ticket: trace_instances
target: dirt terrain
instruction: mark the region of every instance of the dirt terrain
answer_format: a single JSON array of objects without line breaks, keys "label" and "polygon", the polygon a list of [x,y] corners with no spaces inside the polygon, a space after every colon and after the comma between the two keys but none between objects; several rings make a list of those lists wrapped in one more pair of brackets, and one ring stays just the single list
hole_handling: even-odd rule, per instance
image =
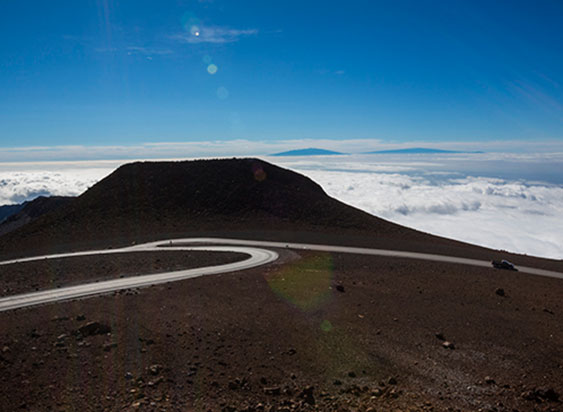
[{"label": "dirt terrain", "polygon": [[[496,270],[407,260],[282,250],[282,260],[274,265],[238,273],[217,275],[95,298],[0,313],[2,354],[0,396],[4,410],[260,410],[424,410],[557,411],[563,407],[558,396],[563,390],[563,334],[561,324],[563,281]],[[91,332],[84,326],[95,321],[107,329]]]},{"label": "dirt terrain", "polygon": [[111,256],[89,256],[44,260],[14,264],[0,267],[0,271],[2,278],[0,296],[7,296],[35,291],[75,285],[89,282],[93,282],[146,274],[153,274],[170,271],[188,269],[228,263],[245,259],[246,255],[234,253],[191,252],[160,252],[111,254]]},{"label": "dirt terrain", "polygon": [[[0,313],[0,411],[286,411],[563,411],[563,281],[502,270],[423,261],[282,249],[279,260],[267,266],[241,272],[204,277],[108,295]],[[125,166],[67,205],[0,238],[0,258],[122,246],[154,240],[195,236],[211,236],[344,245],[416,251],[482,259],[508,258],[518,264],[563,272],[563,262],[495,251],[425,234],[381,220],[331,199],[311,180],[255,159],[168,163],[141,163]],[[0,267],[0,291],[6,294],[94,280],[226,262],[241,256],[164,252],[155,254],[77,258]]]}]

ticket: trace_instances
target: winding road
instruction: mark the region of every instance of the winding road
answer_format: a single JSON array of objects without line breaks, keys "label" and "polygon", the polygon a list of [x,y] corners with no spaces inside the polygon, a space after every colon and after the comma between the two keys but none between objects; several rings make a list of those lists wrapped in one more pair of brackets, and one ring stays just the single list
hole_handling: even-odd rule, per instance
[{"label": "winding road", "polygon": [[[250,255],[247,259],[238,262],[192,269],[137,276],[110,280],[5,297],[0,299],[0,312],[25,307],[109,293],[122,289],[137,288],[188,279],[201,276],[232,272],[253,268],[270,263],[278,259],[278,253],[265,248],[290,249],[394,257],[453,263],[491,268],[491,263],[487,261],[431,254],[390,250],[311,244],[215,238],[189,238],[158,241],[116,249],[107,249],[31,257],[0,262],[0,266],[47,259],[57,259],[71,257],[125,253],[139,253],[153,251],[193,251],[234,252]],[[533,268],[518,266],[518,270],[522,273],[563,279],[563,273]]]}]

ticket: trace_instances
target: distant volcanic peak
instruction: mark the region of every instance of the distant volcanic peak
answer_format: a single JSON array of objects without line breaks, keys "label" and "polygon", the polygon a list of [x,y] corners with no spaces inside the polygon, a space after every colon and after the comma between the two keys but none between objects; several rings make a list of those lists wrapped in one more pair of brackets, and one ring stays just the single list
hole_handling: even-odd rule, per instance
[{"label": "distant volcanic peak", "polygon": [[299,149],[293,150],[272,154],[271,156],[312,156],[333,155],[343,155],[344,153],[323,149],[317,148],[307,148],[305,149]]}]

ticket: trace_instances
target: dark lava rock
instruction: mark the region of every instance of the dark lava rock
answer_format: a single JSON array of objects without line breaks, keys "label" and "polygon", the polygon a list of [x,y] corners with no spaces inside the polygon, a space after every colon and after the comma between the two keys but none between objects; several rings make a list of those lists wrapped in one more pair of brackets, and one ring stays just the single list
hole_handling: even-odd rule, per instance
[{"label": "dark lava rock", "polygon": [[90,322],[85,325],[79,328],[77,332],[81,334],[84,337],[95,335],[107,334],[111,332],[111,327],[107,325],[103,324],[99,322]]},{"label": "dark lava rock", "polygon": [[307,386],[299,395],[300,398],[302,398],[304,403],[306,403],[310,405],[314,405],[315,404],[314,391],[314,387],[312,386]]},{"label": "dark lava rock", "polygon": [[111,351],[113,348],[117,347],[117,343],[113,342],[115,343],[108,343],[103,345],[103,350],[107,352]]},{"label": "dark lava rock", "polygon": [[485,383],[490,384],[494,384],[496,383],[494,379],[492,377],[488,376],[484,377]]},{"label": "dark lava rock", "polygon": [[281,394],[281,390],[280,387],[265,387],[263,390],[266,395],[270,395],[277,396]]},{"label": "dark lava rock", "polygon": [[153,364],[148,368],[149,372],[153,375],[158,375],[162,369],[162,366],[158,364]]},{"label": "dark lava rock", "polygon": [[455,349],[455,345],[452,342],[448,341],[444,341],[442,344],[442,345],[445,349],[449,349],[451,350]]},{"label": "dark lava rock", "polygon": [[545,401],[558,402],[560,395],[552,388],[536,388],[538,389],[530,390],[526,391],[521,394],[521,397],[527,400],[539,402]]}]

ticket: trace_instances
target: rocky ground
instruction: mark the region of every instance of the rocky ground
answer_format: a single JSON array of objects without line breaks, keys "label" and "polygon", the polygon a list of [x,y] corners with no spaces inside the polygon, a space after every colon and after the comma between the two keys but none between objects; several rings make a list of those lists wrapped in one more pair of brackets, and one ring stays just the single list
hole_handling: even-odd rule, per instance
[{"label": "rocky ground", "polygon": [[[562,411],[563,375],[562,281],[499,270],[410,260],[282,250],[280,261],[266,267],[236,273],[211,276],[100,297],[0,313],[0,410],[59,411],[139,410],[156,411],[442,411]],[[162,267],[173,266],[182,259],[182,254],[167,253],[160,258]],[[100,269],[96,262],[84,260],[81,271],[99,277]],[[154,255],[141,258],[139,267],[155,261]]]}]

